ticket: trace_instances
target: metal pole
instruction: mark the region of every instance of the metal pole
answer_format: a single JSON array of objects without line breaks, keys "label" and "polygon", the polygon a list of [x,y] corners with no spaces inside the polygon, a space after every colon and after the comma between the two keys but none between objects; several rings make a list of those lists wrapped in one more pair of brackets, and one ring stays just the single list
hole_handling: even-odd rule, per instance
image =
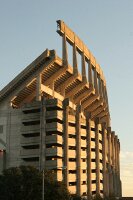
[{"label": "metal pole", "polygon": [[42,172],[43,173],[42,176],[42,200],[44,200],[44,168]]}]

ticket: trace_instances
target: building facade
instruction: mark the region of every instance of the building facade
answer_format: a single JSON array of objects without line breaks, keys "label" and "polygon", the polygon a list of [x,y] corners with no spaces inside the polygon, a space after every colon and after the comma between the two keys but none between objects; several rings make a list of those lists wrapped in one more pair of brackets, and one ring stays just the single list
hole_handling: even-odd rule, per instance
[{"label": "building facade", "polygon": [[[14,79],[5,87],[0,92],[0,169],[16,166],[25,165],[33,165],[41,170],[45,169],[54,170],[56,173],[56,179],[60,181],[64,181],[71,193],[86,196],[89,200],[93,195],[110,196],[116,196],[121,197],[120,164],[119,158],[120,150],[120,143],[118,137],[111,128],[106,83],[103,73],[95,58],[80,39],[63,21],[59,20],[57,23],[58,27],[57,31],[62,38],[62,59],[57,56],[55,50],[46,50],[27,67]],[[69,54],[68,49],[69,44],[72,48],[73,66],[70,65],[68,61]],[[78,54],[81,59],[81,63],[78,63]]]}]

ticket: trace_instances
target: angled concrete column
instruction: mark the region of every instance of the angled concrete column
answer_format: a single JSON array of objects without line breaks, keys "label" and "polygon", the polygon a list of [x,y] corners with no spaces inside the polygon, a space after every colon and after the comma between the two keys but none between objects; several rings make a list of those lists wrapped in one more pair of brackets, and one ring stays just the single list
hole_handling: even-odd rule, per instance
[{"label": "angled concrete column", "polygon": [[95,139],[96,141],[95,140],[96,144],[96,194],[97,196],[100,195],[100,166],[99,151],[99,119],[97,118],[95,122],[95,130],[96,128],[95,135]]},{"label": "angled concrete column", "polygon": [[105,85],[103,83],[102,88],[103,96],[104,102],[106,102],[106,98],[105,89]]},{"label": "angled concrete column", "polygon": [[45,167],[46,155],[45,157],[46,147],[46,101],[43,97],[41,101],[41,105],[40,120],[40,157],[39,161],[40,163],[40,170],[43,170]]},{"label": "angled concrete column", "polygon": [[85,60],[85,56],[83,51],[82,54],[82,79],[83,81],[87,81],[86,75],[86,71]]},{"label": "angled concrete column", "polygon": [[106,137],[107,134],[106,125],[104,122],[102,125],[102,133],[103,137],[102,142],[102,146],[103,160],[103,191],[104,197],[107,197],[108,196],[107,189],[107,176],[106,161],[107,151],[106,147],[107,149],[106,139],[107,135]]},{"label": "angled concrete column", "polygon": [[98,89],[97,76],[97,72],[95,67],[94,72],[94,86],[96,94],[98,94]]},{"label": "angled concrete column", "polygon": [[77,194],[80,195],[81,195],[81,105],[77,105],[76,110],[76,155],[77,161],[76,159],[77,171]]},{"label": "angled concrete column", "polygon": [[106,86],[105,87],[105,97],[107,105],[108,105],[108,98]]},{"label": "angled concrete column", "polygon": [[112,149],[112,165],[114,169],[115,163],[115,150],[114,141],[115,133],[116,132],[112,131],[111,135]]},{"label": "angled concrete column", "polygon": [[99,94],[100,96],[103,100],[104,102],[103,95],[103,81],[100,77],[99,86]]},{"label": "angled concrete column", "polygon": [[41,78],[41,74],[39,74],[36,78],[36,101],[41,101],[41,82],[42,82]]},{"label": "angled concrete column", "polygon": [[76,74],[78,73],[78,69],[77,58],[77,52],[75,43],[74,41],[73,48],[73,73]]},{"label": "angled concrete column", "polygon": [[88,67],[88,74],[89,84],[92,85],[93,85],[92,76],[92,67],[91,60],[89,60]]},{"label": "angled concrete column", "polygon": [[87,199],[90,200],[92,197],[92,185],[91,180],[92,182],[91,173],[92,173],[91,170],[92,170],[91,167],[91,115],[92,114],[88,113],[86,115],[86,122],[87,136],[87,140],[86,138],[87,144]]},{"label": "angled concrete column", "polygon": [[66,34],[65,32],[63,36],[62,47],[62,51],[64,52],[62,52],[63,66],[68,66],[68,56],[67,43],[66,38]]},{"label": "angled concrete column", "polygon": [[63,164],[65,168],[64,172],[63,170],[64,176],[64,182],[67,187],[68,187],[68,169],[69,171],[68,166],[68,160],[69,162],[68,158],[69,160],[68,155],[68,129],[69,123],[68,123],[69,107],[69,99],[65,99],[63,102],[63,132],[64,148],[64,156],[63,154],[64,158],[64,162]]}]

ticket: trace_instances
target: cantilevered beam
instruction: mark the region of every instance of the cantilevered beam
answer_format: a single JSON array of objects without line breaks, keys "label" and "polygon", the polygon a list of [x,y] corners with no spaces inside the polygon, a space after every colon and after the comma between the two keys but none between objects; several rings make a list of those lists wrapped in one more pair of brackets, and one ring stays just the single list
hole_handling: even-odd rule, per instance
[{"label": "cantilevered beam", "polygon": [[100,106],[103,105],[103,100],[104,102],[103,98],[100,98],[98,102],[98,100],[94,103],[92,104],[88,107],[87,107],[86,111],[91,112],[95,110]]},{"label": "cantilevered beam", "polygon": [[25,100],[21,101],[20,106],[19,104],[20,108],[24,103],[30,103],[32,100],[36,95],[36,91],[33,92],[25,98],[23,99]]},{"label": "cantilevered beam", "polygon": [[77,73],[76,73],[70,77],[66,80],[64,82],[61,86],[63,88],[65,88],[77,79],[80,79],[80,75]]},{"label": "cantilevered beam", "polygon": [[108,114],[100,118],[100,123],[103,124],[101,123],[106,123],[107,127],[111,126],[110,125],[110,123],[109,112]]},{"label": "cantilevered beam", "polygon": [[55,91],[54,91],[50,88],[49,88],[46,86],[42,84],[41,85],[41,91],[46,93],[47,94],[48,94],[52,97],[56,98],[62,101],[64,100],[64,97]]},{"label": "cantilevered beam", "polygon": [[100,111],[102,112],[97,115],[100,119],[101,118],[108,114],[109,112],[107,108],[106,108],[102,111]]},{"label": "cantilevered beam", "polygon": [[58,78],[63,74],[65,73],[68,68],[68,66],[64,66],[66,67],[62,67],[55,73],[49,78],[45,81],[45,85],[47,85],[51,84],[51,80],[53,82],[54,81],[58,79],[56,78]]},{"label": "cantilevered beam", "polygon": [[98,95],[93,95],[95,96],[91,96],[89,99],[85,100],[86,101],[82,103],[82,108],[85,109],[96,100],[100,98],[100,96]]},{"label": "cantilevered beam", "polygon": [[66,94],[66,98],[74,96],[76,93],[84,87],[86,86],[87,82],[88,81],[83,81],[85,82],[82,82],[70,91]]},{"label": "cantilevered beam", "polygon": [[101,117],[99,116],[101,112],[105,111],[106,105],[105,104],[100,106],[98,108],[92,112],[92,118],[97,117]]},{"label": "cantilevered beam", "polygon": [[84,99],[92,94],[95,94],[95,91],[93,87],[91,85],[87,90],[82,93],[75,98],[74,99],[75,104],[79,103],[79,102],[84,100]]}]

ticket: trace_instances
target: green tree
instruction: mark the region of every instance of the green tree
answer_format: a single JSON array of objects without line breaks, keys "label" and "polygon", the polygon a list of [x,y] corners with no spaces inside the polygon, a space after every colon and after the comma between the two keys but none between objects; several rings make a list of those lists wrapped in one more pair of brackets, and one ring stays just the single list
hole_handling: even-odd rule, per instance
[{"label": "green tree", "polygon": [[[42,198],[42,172],[31,166],[21,166],[19,167],[10,168],[5,170],[4,170],[2,175],[0,175],[0,200],[41,200]],[[55,181],[55,175],[53,171],[45,171],[44,176],[44,199],[47,200],[69,200],[70,198],[70,194],[63,182],[61,182]]]},{"label": "green tree", "polygon": [[45,182],[43,183],[45,183],[44,188],[44,196],[45,198],[43,199],[48,200],[69,200],[70,198],[70,194],[68,190],[64,184],[63,182],[55,181],[54,177],[55,175],[53,171],[45,171],[44,178]]},{"label": "green tree", "polygon": [[3,171],[3,173],[0,177],[0,194],[1,200],[31,200],[29,199],[36,200],[40,200],[41,198],[41,184],[42,186],[41,174],[36,168],[29,166],[19,166],[21,167],[16,167],[7,169]]}]

